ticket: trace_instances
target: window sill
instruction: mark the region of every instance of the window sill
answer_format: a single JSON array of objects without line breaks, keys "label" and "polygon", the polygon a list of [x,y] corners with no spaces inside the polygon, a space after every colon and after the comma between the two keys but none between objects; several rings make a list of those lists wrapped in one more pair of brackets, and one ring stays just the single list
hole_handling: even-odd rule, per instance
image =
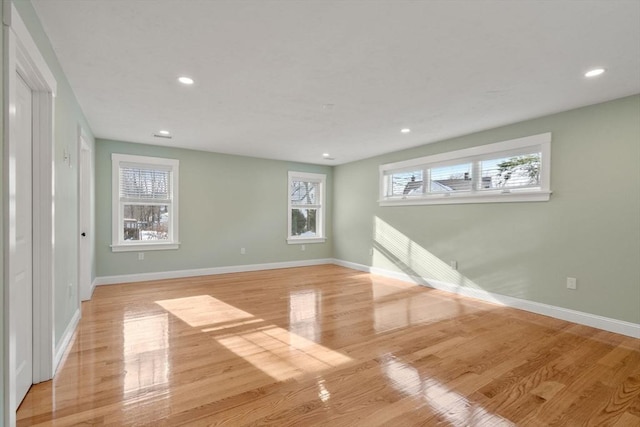
[{"label": "window sill", "polygon": [[320,243],[324,243],[327,239],[323,237],[318,237],[316,238],[288,238],[287,241],[288,244],[307,244]]},{"label": "window sill", "polygon": [[119,252],[142,251],[165,250],[174,250],[179,249],[180,242],[175,243],[143,243],[127,244],[111,245],[112,252]]},{"label": "window sill", "polygon": [[421,205],[465,204],[484,203],[527,202],[532,202],[547,201],[550,199],[551,191],[541,191],[531,192],[516,191],[508,193],[472,194],[452,194],[448,196],[442,195],[422,197],[412,197],[393,199],[383,199],[378,201],[380,206],[398,206]]}]

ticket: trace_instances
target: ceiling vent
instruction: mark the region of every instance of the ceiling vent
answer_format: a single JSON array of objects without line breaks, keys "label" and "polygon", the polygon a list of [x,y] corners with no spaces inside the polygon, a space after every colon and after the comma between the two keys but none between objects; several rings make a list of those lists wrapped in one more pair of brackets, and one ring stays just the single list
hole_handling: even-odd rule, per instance
[{"label": "ceiling vent", "polygon": [[166,135],[155,133],[152,135],[157,138],[172,139],[172,136],[170,135]]}]

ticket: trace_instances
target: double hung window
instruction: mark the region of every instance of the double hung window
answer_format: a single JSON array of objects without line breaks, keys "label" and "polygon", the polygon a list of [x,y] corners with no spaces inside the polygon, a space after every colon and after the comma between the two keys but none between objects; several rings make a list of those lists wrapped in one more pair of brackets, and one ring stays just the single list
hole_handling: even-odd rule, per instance
[{"label": "double hung window", "polygon": [[295,172],[290,171],[288,175],[288,236],[287,240],[289,244],[301,243],[308,243],[325,242],[325,237],[324,223],[325,219],[325,197],[326,175],[322,174]]},{"label": "double hung window", "polygon": [[112,195],[113,199],[112,226],[112,248],[114,252],[123,251],[144,250],[177,249],[179,244],[178,235],[178,178],[179,160],[172,159],[127,155],[113,153],[112,158]]}]

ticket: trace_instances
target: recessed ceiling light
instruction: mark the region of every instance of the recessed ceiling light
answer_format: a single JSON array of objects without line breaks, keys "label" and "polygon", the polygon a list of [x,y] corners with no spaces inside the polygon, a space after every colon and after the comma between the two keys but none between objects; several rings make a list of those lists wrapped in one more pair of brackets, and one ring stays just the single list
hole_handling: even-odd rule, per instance
[{"label": "recessed ceiling light", "polygon": [[326,158],[330,157],[330,154],[328,153],[323,153],[322,156]]},{"label": "recessed ceiling light", "polygon": [[405,133],[409,133],[412,131],[408,128],[403,128],[402,130],[401,128],[401,133],[407,134]]},{"label": "recessed ceiling light", "polygon": [[170,132],[166,130],[159,130],[158,133],[162,135],[170,135]]},{"label": "recessed ceiling light", "polygon": [[192,78],[184,76],[182,76],[178,78],[178,80],[179,82],[186,85],[191,85],[195,82],[194,81]]},{"label": "recessed ceiling light", "polygon": [[585,73],[585,77],[593,77],[598,76],[604,73],[606,69],[602,68],[595,68],[597,69],[593,69]]}]

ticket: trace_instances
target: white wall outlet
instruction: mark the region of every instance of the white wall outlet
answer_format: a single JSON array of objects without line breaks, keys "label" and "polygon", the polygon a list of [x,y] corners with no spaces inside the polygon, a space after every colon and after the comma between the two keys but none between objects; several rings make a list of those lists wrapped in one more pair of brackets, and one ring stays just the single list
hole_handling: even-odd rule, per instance
[{"label": "white wall outlet", "polygon": [[457,261],[453,260],[450,261],[450,266],[453,270],[457,270],[458,269],[458,265]]},{"label": "white wall outlet", "polygon": [[301,251],[305,251],[306,250],[306,246],[305,245],[301,245]]},{"label": "white wall outlet", "polygon": [[568,289],[575,290],[577,289],[577,279],[572,277],[567,277],[567,280],[566,285]]},{"label": "white wall outlet", "polygon": [[144,252],[138,252],[138,259],[139,261],[144,260]]},{"label": "white wall outlet", "polygon": [[372,256],[374,255],[374,250],[375,249],[371,248],[369,250],[369,255]]},{"label": "white wall outlet", "polygon": [[241,248],[240,250],[240,254],[244,254],[242,255],[246,254],[246,250],[245,248]]},{"label": "white wall outlet", "polygon": [[68,297],[71,297],[73,294],[73,285],[70,281],[68,284]]}]

